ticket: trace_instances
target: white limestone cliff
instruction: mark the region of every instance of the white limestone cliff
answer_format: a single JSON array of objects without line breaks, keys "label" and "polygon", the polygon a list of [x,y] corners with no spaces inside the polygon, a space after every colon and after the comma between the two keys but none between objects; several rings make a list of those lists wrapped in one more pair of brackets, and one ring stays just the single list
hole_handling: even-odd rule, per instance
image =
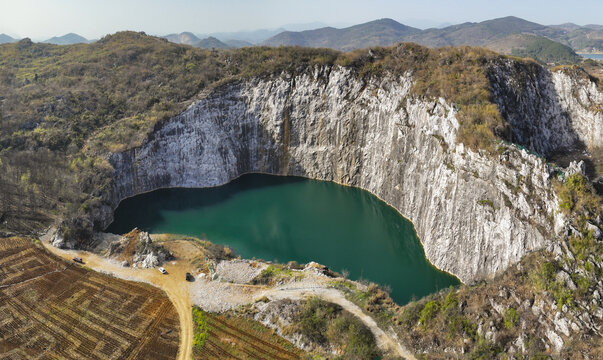
[{"label": "white limestone cliff", "polygon": [[[556,213],[557,205],[551,182],[555,171],[541,158],[512,146],[505,146],[499,155],[494,156],[471,151],[455,141],[458,124],[454,107],[444,99],[424,100],[411,95],[412,77],[408,75],[399,78],[389,77],[367,81],[359,79],[346,68],[317,67],[310,71],[294,75],[288,74],[227,84],[215,89],[182,113],[161,125],[141,147],[112,155],[109,160],[115,170],[111,206],[116,207],[120,200],[144,192],[167,187],[204,187],[222,185],[245,173],[254,172],[303,176],[363,188],[380,197],[413,222],[428,259],[437,267],[455,274],[465,283],[490,277],[521,259],[528,252],[544,247],[553,237],[555,224],[563,221]],[[521,119],[517,111],[507,111],[514,129],[522,121],[534,122],[523,126],[529,134],[516,130],[518,142],[543,153],[571,144],[577,138],[584,138],[584,142],[601,143],[601,115],[591,116],[587,109],[561,93],[566,83],[562,75],[553,75],[554,82],[536,80],[527,85],[535,90],[515,96],[514,103],[531,110],[530,99],[521,96],[555,96],[560,107],[543,114],[545,118]],[[509,83],[504,66],[497,73],[499,84]],[[602,103],[596,88],[587,91],[592,101]],[[552,133],[543,132],[551,118],[557,124]],[[499,86],[498,96],[511,96],[509,90]],[[574,118],[583,118],[584,129],[572,123]],[[508,100],[498,100],[499,106],[512,105]]]}]

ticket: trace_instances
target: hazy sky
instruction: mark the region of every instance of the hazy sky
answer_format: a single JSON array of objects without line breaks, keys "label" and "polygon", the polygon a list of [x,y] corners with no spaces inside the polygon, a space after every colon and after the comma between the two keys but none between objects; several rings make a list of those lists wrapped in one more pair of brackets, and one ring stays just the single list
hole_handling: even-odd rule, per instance
[{"label": "hazy sky", "polygon": [[386,17],[417,27],[423,24],[458,23],[468,21],[479,21],[512,15],[543,24],[554,24],[573,22],[578,24],[603,23],[603,1],[599,0],[419,0],[412,1],[398,0],[164,0],[13,0],[0,0],[0,33],[6,33],[12,36],[42,39],[74,32],[90,39],[123,30],[135,30],[157,35],[186,31],[202,33],[273,28],[286,24],[321,22],[329,24],[354,24]]}]

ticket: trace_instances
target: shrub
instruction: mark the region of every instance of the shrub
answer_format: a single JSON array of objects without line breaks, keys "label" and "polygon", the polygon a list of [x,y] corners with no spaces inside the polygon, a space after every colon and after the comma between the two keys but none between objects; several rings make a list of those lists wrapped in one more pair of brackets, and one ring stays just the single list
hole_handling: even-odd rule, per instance
[{"label": "shrub", "polygon": [[273,282],[279,279],[279,278],[288,277],[293,275],[293,271],[291,269],[287,268],[282,265],[270,265],[262,271],[254,280],[254,284],[268,284]]},{"label": "shrub", "polygon": [[549,290],[551,285],[550,285],[555,279],[556,269],[556,265],[552,262],[546,261],[533,273],[532,278],[534,285],[539,288],[543,290]]},{"label": "shrub", "polygon": [[479,204],[483,206],[488,206],[492,208],[494,210],[496,210],[496,208],[494,204],[491,200],[485,199],[481,200],[478,200],[478,204]]},{"label": "shrub", "polygon": [[193,322],[195,327],[194,330],[194,334],[193,347],[197,350],[202,349],[207,339],[208,335],[208,329],[206,321],[204,317],[203,311],[199,308],[195,306],[192,310],[193,316]]},{"label": "shrub", "polygon": [[558,281],[554,281],[550,287],[550,289],[553,293],[553,296],[556,302],[557,306],[560,311],[564,304],[565,305],[572,305],[574,298],[573,293],[562,283]]},{"label": "shrub", "polygon": [[432,319],[436,316],[439,310],[439,306],[437,302],[433,301],[428,301],[425,305],[421,311],[419,320],[420,324],[424,326]]},{"label": "shrub", "polygon": [[415,326],[419,321],[421,313],[423,306],[421,303],[415,302],[406,305],[400,315],[399,320],[402,326],[408,330]]},{"label": "shrub", "polygon": [[325,344],[327,341],[326,333],[327,329],[328,321],[334,318],[341,309],[336,305],[325,301],[317,297],[314,297],[305,302],[301,310],[298,323],[299,330],[305,337],[318,344]]},{"label": "shrub", "polygon": [[444,313],[450,313],[457,312],[459,303],[458,295],[452,286],[451,286],[449,291],[444,300],[444,301],[442,309]]},{"label": "shrub", "polygon": [[587,258],[589,254],[597,253],[596,252],[598,245],[591,234],[589,233],[585,236],[581,237],[577,236],[573,236],[569,238],[570,249],[577,259],[583,261]]},{"label": "shrub", "polygon": [[510,329],[514,328],[516,324],[517,324],[519,319],[517,310],[512,307],[510,307],[505,311],[504,316],[504,322],[505,328]]},{"label": "shrub", "polygon": [[576,173],[567,177],[563,183],[559,183],[555,186],[557,194],[559,198],[559,208],[567,214],[572,213],[584,213],[591,214],[590,216],[596,217],[601,211],[601,199],[596,193],[591,183],[582,174]]},{"label": "shrub", "polygon": [[588,278],[580,275],[578,274],[574,274],[573,279],[577,287],[578,293],[581,296],[587,294],[591,284]]},{"label": "shrub", "polygon": [[468,354],[467,359],[492,359],[496,358],[496,356],[501,350],[501,349],[482,338],[480,338],[473,350]]},{"label": "shrub", "polygon": [[328,326],[327,335],[329,343],[338,345],[340,347],[344,348],[344,357],[347,359],[372,359],[378,357],[379,353],[376,348],[374,337],[372,333],[368,328],[352,315],[346,312],[341,314]]},{"label": "shrub", "polygon": [[348,312],[344,310],[338,305],[327,302],[317,297],[313,297],[304,302],[297,316],[294,328],[302,334],[302,336],[315,343],[332,347],[339,350],[343,355],[343,359],[370,359],[379,357],[380,355],[375,339],[371,331],[358,319]]}]

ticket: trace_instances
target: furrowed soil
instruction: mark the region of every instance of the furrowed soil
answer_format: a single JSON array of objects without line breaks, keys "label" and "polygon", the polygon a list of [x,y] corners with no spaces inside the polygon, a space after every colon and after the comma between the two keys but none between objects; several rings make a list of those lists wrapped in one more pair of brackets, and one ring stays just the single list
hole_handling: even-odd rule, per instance
[{"label": "furrowed soil", "polygon": [[180,334],[179,315],[167,296],[160,290],[146,284],[122,280],[92,271],[71,262],[65,262],[24,238],[2,238],[0,242],[0,352],[2,358],[19,359],[174,359],[178,353]]},{"label": "furrowed soil", "polygon": [[274,334],[273,331],[254,321],[242,318],[208,313],[204,313],[204,318],[206,322],[208,336],[203,348],[194,351],[194,359],[264,359],[287,360],[300,359],[304,352],[297,349],[289,342]]},{"label": "furrowed soil", "polygon": [[180,360],[191,360],[192,350],[193,331],[191,309],[192,305],[190,301],[189,288],[189,284],[185,279],[185,275],[189,268],[178,261],[170,262],[163,265],[169,274],[163,275],[156,269],[141,269],[122,267],[118,262],[84,251],[58,249],[47,243],[46,239],[42,240],[47,250],[60,257],[69,260],[76,256],[82,258],[85,266],[102,273],[109,274],[122,279],[148,283],[164,290],[176,311],[180,326],[179,327],[180,342],[177,346],[177,357],[175,352],[171,358],[176,358]]}]

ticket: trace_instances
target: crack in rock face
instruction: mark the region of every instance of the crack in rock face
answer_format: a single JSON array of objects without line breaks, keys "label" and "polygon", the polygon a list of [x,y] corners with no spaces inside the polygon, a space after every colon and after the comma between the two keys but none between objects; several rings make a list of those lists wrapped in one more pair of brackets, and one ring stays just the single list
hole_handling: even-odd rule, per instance
[{"label": "crack in rock face", "polygon": [[[554,170],[542,159],[510,144],[501,156],[490,156],[469,150],[455,140],[459,125],[454,107],[443,99],[425,100],[411,96],[412,77],[360,80],[347,69],[339,67],[317,67],[312,71],[296,75],[283,75],[228,84],[216,89],[181,113],[160,126],[141,147],[111,155],[109,160],[115,170],[111,200],[113,208],[124,198],[155,189],[173,187],[207,187],[225,184],[244,173],[255,172],[298,176],[335,182],[368,190],[388,203],[413,222],[428,259],[439,268],[457,275],[464,283],[490,277],[521,259],[525,254],[545,246],[563,219],[557,213],[557,204],[551,183]],[[553,86],[537,92],[525,91],[518,99],[521,104],[529,102],[521,96],[559,96],[566,109],[578,112],[579,103],[563,99],[573,94],[554,93],[562,80],[556,79]],[[537,131],[532,131],[523,139],[526,143],[541,144]],[[546,119],[532,119],[535,128],[546,127]],[[503,67],[497,75],[502,84],[509,75]],[[105,226],[111,222],[111,213],[99,221]],[[540,89],[544,80],[540,79],[529,86]],[[582,116],[580,122],[601,121]],[[574,118],[559,111],[565,122]]]}]

